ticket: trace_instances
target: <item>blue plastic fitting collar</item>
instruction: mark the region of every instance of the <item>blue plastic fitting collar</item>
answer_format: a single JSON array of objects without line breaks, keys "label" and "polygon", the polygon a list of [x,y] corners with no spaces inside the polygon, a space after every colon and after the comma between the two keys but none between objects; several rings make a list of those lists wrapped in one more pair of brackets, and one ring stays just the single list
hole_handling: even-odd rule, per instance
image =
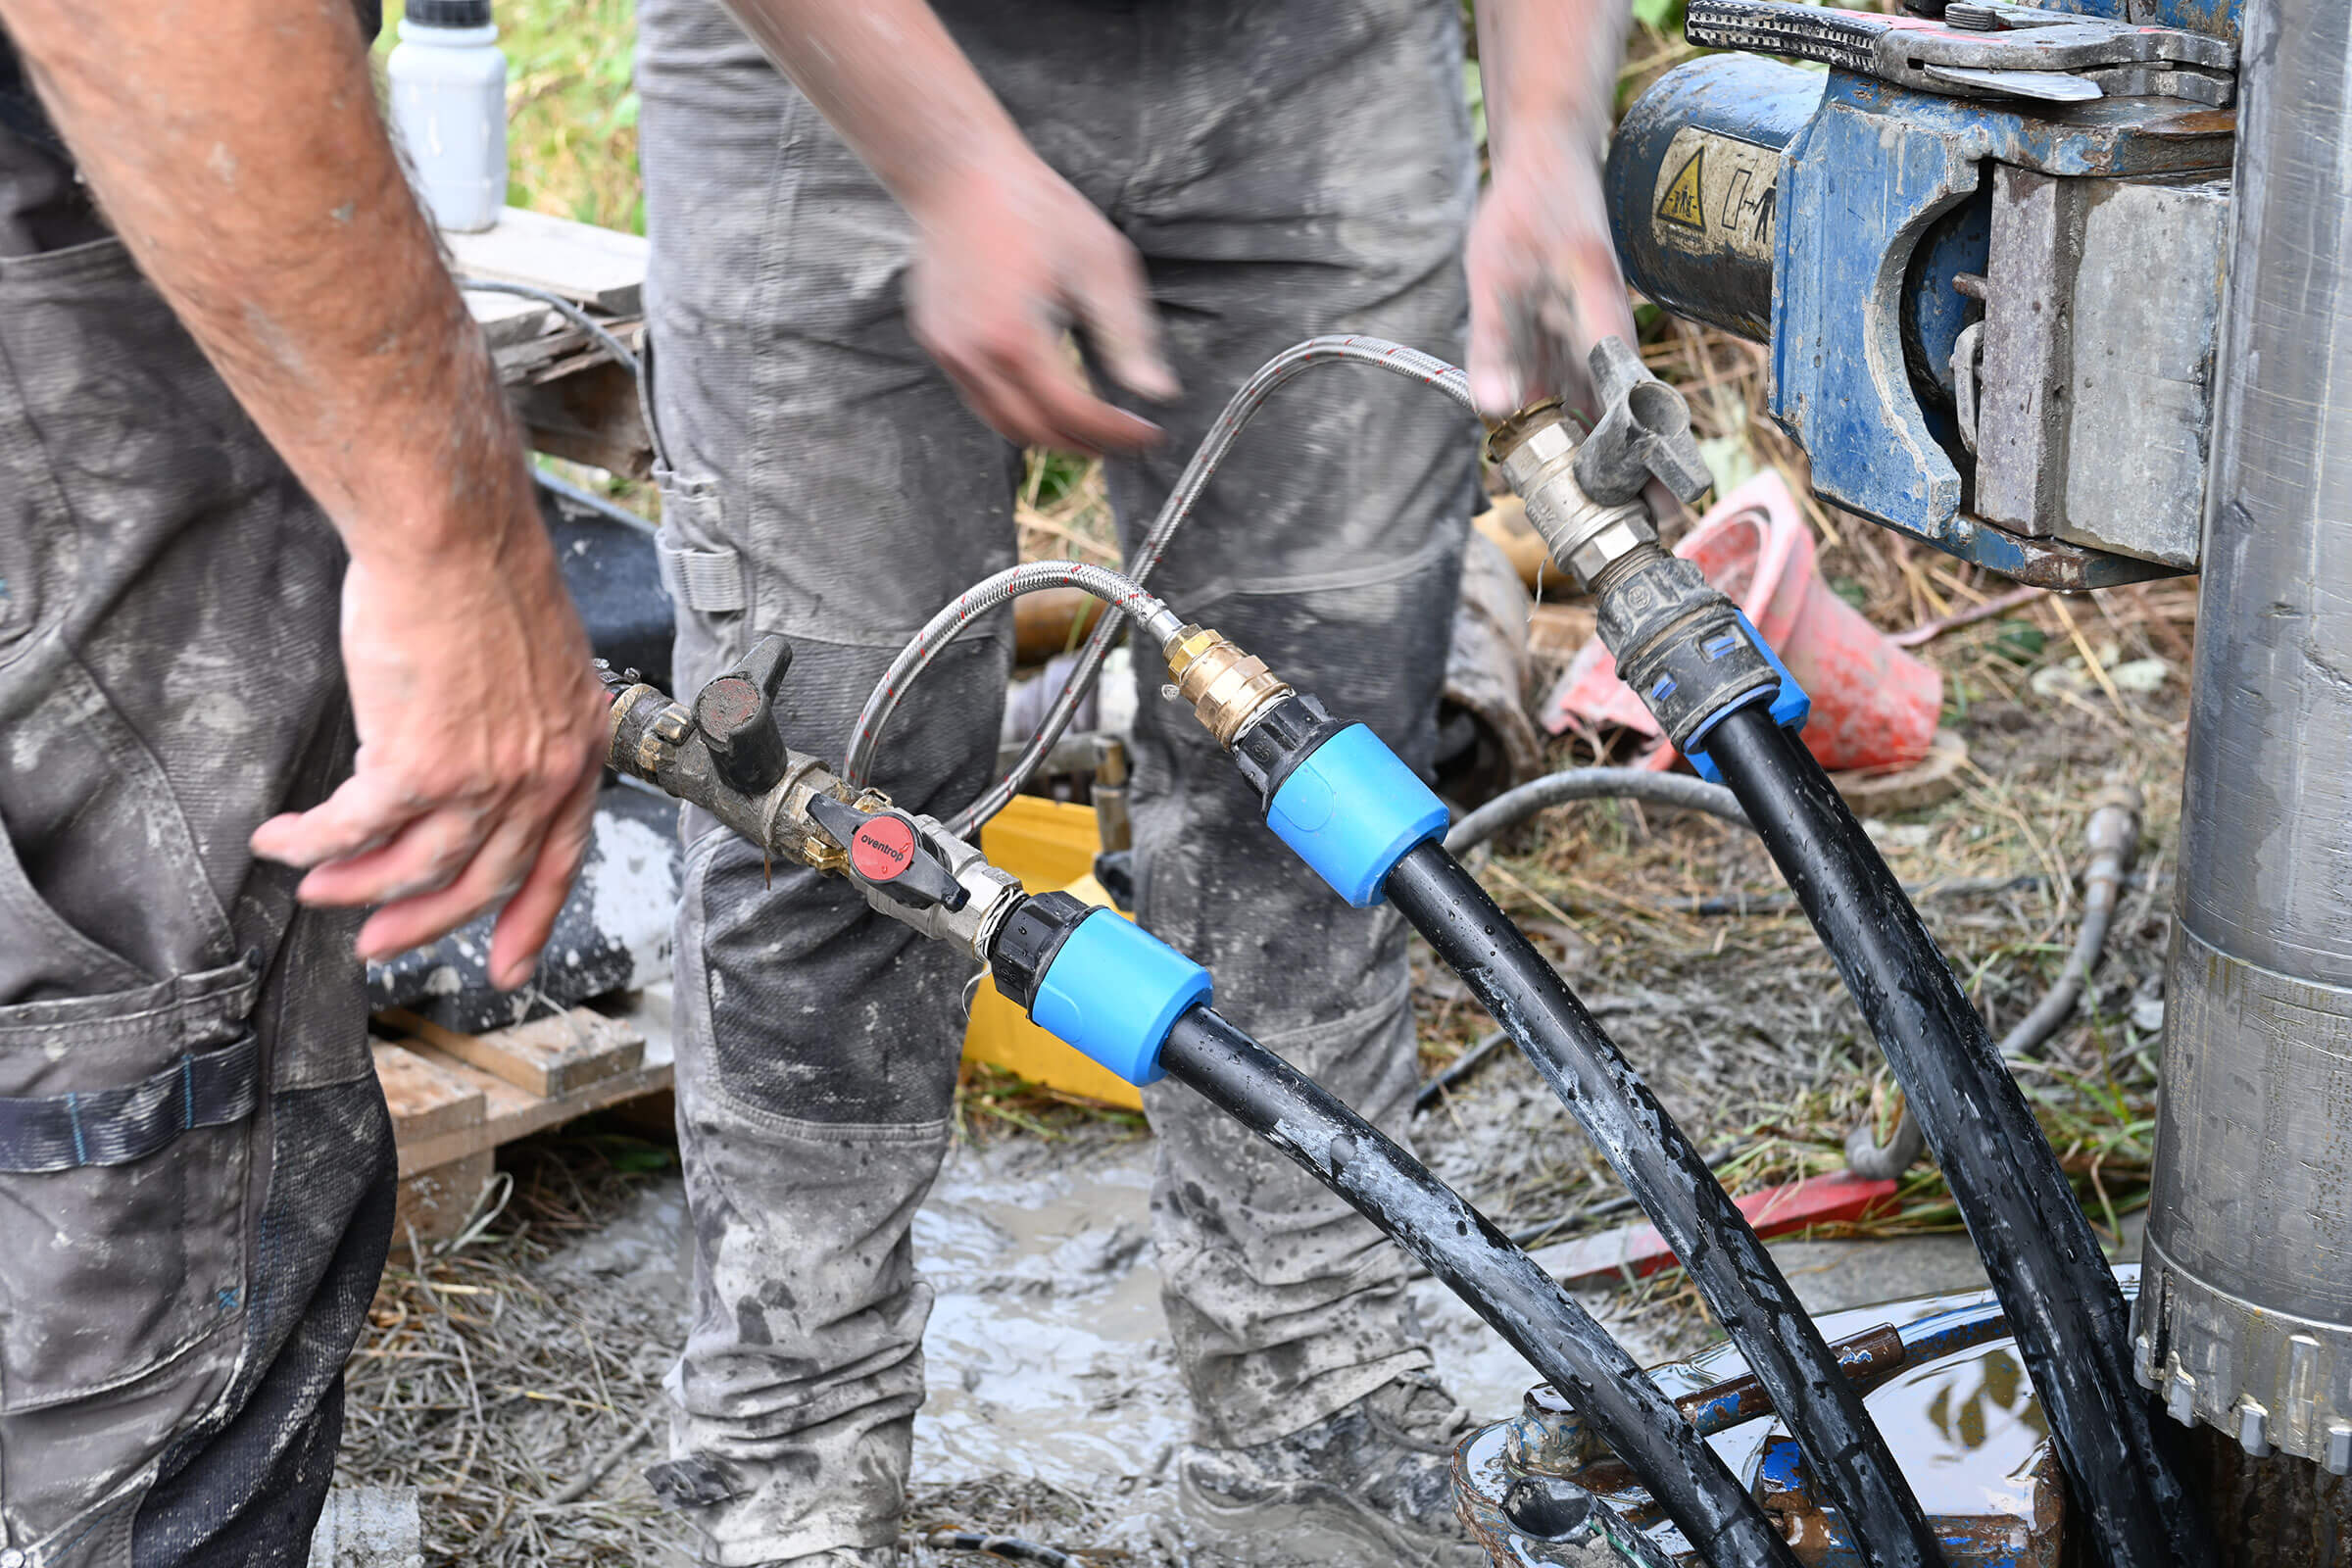
[{"label": "blue plastic fitting collar", "polygon": [[[1770,711],[1777,724],[1794,734],[1800,732],[1810,713],[1810,699],[1770,645],[1741,612],[1736,612],[1740,628],[1777,675],[1780,683],[1771,701]],[[1736,703],[1710,716],[1693,734],[1685,752],[1698,774],[1710,783],[1723,783],[1720,770],[1703,752],[1705,736],[1726,713],[1753,703],[1752,697],[1747,703]]]},{"label": "blue plastic fitting collar", "polygon": [[1442,836],[1449,821],[1445,804],[1369,729],[1358,722],[1336,733],[1297,765],[1268,805],[1267,821],[1277,835],[1352,906],[1363,907],[1382,902],[1384,881],[1403,856],[1421,842]]},{"label": "blue plastic fitting collar", "polygon": [[1029,1013],[1034,1022],[1125,1081],[1140,1087],[1161,1078],[1160,1049],[1177,1017],[1192,1006],[1211,1001],[1212,984],[1209,972],[1111,910],[1098,909],[1072,928],[1039,981]]}]

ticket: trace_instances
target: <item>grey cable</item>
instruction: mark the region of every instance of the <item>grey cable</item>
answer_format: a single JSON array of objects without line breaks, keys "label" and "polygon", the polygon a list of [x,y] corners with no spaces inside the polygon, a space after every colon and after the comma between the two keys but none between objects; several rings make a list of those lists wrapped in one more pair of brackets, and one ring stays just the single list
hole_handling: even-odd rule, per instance
[{"label": "grey cable", "polygon": [[[1998,1045],[2003,1057],[2014,1060],[2032,1054],[2072,1011],[2103,952],[2137,827],[2141,800],[2130,786],[2115,786],[2100,797],[2086,831],[2093,855],[2085,875],[2085,907],[2078,939],[2055,984]],[[1589,767],[1547,774],[1503,794],[1455,823],[1445,840],[1447,851],[1459,855],[1552,806],[1580,800],[1621,798],[1702,811],[1745,828],[1749,822],[1730,789],[1690,776],[1630,768]],[[1847,1169],[1866,1179],[1894,1179],[1924,1152],[1924,1138],[1906,1106],[1888,1143],[1881,1147],[1869,1122],[1851,1130],[1844,1148]]]},{"label": "grey cable", "polygon": [[1750,823],[1729,789],[1692,776],[1624,767],[1588,767],[1560,771],[1537,778],[1495,798],[1455,823],[1445,838],[1446,850],[1457,856],[1552,806],[1580,800],[1629,798],[1649,804],[1700,811],[1744,828]]},{"label": "grey cable", "polygon": [[[1026,593],[1047,587],[1069,586],[1088,592],[1109,607],[1102,618],[1104,624],[1122,614],[1136,615],[1148,634],[1166,644],[1184,624],[1165,604],[1121,573],[1088,564],[1056,561],[1029,563],[1000,571],[972,586],[933,616],[892,662],[858,713],[846,752],[842,774],[844,781],[861,789],[868,781],[882,730],[909,687],[941,651],[980,615]],[[961,825],[961,816],[946,823],[950,834],[968,838],[973,825]]]},{"label": "grey cable", "polygon": [[[1186,520],[1237,436],[1274,390],[1315,364],[1357,363],[1413,378],[1442,392],[1474,416],[1476,411],[1463,370],[1426,354],[1383,339],[1350,335],[1333,335],[1305,339],[1270,359],[1234,394],[1188,464],[1127,565],[1134,582],[1146,583],[1178,527]],[[1004,807],[1054,747],[1092,687],[1122,629],[1124,617],[1115,612],[1102,616],[1093,631],[1066,684],[1018,759],[996,785],[946,823],[950,831],[965,838]]]},{"label": "grey cable", "polygon": [[545,491],[609,520],[625,525],[638,532],[650,535],[658,534],[658,525],[646,518],[545,470],[534,466],[532,472],[533,481]]}]

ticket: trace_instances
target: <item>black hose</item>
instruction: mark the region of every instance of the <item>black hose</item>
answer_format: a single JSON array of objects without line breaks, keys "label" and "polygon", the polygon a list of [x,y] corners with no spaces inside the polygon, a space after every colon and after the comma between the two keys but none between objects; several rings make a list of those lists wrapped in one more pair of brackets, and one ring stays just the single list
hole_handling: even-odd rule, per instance
[{"label": "black hose", "polygon": [[1457,855],[1552,806],[1580,800],[1628,798],[1650,804],[1704,812],[1738,826],[1749,825],[1735,797],[1725,788],[1689,775],[1623,767],[1590,767],[1565,770],[1542,776],[1496,797],[1452,825],[1446,838],[1446,849]]},{"label": "black hose", "polygon": [[933,1531],[925,1538],[925,1544],[935,1549],[978,1552],[1009,1560],[1039,1564],[1047,1568],[1091,1568],[1085,1557],[1021,1538],[944,1527]]},{"label": "black hose", "polygon": [[1162,1049],[1161,1066],[1305,1169],[1428,1266],[1592,1423],[1713,1568],[1796,1568],[1796,1557],[1743,1487],[1608,1333],[1485,1217],[1392,1140],[1211,1009],[1198,1005],[1178,1017]]},{"label": "black hose", "polygon": [[2011,1321],[2089,1540],[2110,1568],[2206,1567],[2216,1562],[2213,1541],[2161,1443],[2128,1362],[2126,1304],[2083,1213],[2018,1085],[1920,917],[1817,761],[1757,705],[1725,714],[1711,730],[1706,752],[1735,791],[1825,944],[1898,1078]]},{"label": "black hose", "polygon": [[1442,845],[1426,841],[1404,855],[1384,884],[1389,898],[1512,1037],[1587,1131],[1675,1252],[1798,1441],[1822,1497],[1842,1511],[1869,1560],[1883,1568],[1936,1568],[1943,1559],[1936,1534],[1833,1352],[1753,1230],[1692,1146],[1554,969]]},{"label": "black hose", "polygon": [[1494,1054],[1508,1038],[1504,1031],[1494,1030],[1485,1036],[1419,1089],[1413,1102],[1412,1114],[1418,1116],[1448,1096]]},{"label": "black hose", "polygon": [[[2143,801],[2137,789],[2127,783],[2112,784],[2096,798],[2085,833],[2092,854],[2084,874],[2084,908],[2077,939],[2055,982],[2034,1006],[1997,1044],[2002,1057],[2014,1061],[2034,1054],[2070,1014],[2099,961],[2120,898],[2127,862],[2137,838]],[[1848,1170],[1869,1179],[1898,1178],[1923,1152],[1925,1140],[1907,1103],[1886,1146],[1877,1144],[1875,1127],[1868,1119],[1851,1130],[1843,1146]]]}]

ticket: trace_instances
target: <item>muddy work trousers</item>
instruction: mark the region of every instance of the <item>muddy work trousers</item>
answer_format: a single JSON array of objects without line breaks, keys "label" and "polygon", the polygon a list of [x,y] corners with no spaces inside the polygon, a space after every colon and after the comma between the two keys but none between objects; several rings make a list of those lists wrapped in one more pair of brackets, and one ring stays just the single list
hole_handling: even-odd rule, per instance
[{"label": "muddy work trousers", "polygon": [[[979,421],[910,336],[905,315],[911,224],[808,102],[763,62],[712,0],[643,0],[639,51],[657,414],[668,445],[662,551],[680,614],[675,679],[690,692],[769,632],[797,648],[780,713],[791,744],[839,760],[859,706],[900,646],[963,586],[1013,562],[1022,454]],[[849,884],[781,865],[693,820],[677,955],[679,1118],[695,1235],[694,1324],[672,1389],[672,1455],[654,1480],[703,1530],[710,1561],[742,1565],[896,1538],[931,1295],[914,1270],[907,1229],[946,1150],[970,961],[870,913]],[[1183,397],[1143,411],[1167,431],[1156,451],[1106,469],[1121,537],[1132,547],[1227,397],[1266,358],[1310,333],[1368,332],[1455,357],[1466,326],[1460,252],[1474,192],[1455,7],[1424,0],[1207,0],[1124,6],[1094,0],[951,0],[937,10],[1037,150],[1130,237],[1143,257]],[[1184,615],[1226,632],[1340,713],[1367,721],[1416,766],[1427,762],[1475,473],[1475,430],[1455,406],[1401,379],[1355,368],[1319,371],[1277,394],[1236,448],[1152,582]],[[1167,1311],[1204,1443],[1246,1446],[1294,1432],[1428,1361],[1404,1316],[1400,1257],[1346,1207],[1179,1086],[1146,1093],[1160,1153],[1153,1225]],[[1416,1078],[1403,924],[1390,909],[1350,910],[1275,842],[1233,764],[1145,668],[1133,785],[1141,922],[1215,972],[1220,1007],[1378,1122],[1398,1130]],[[876,782],[906,807],[947,814],[990,782],[1009,656],[1010,617],[1001,613],[947,650],[901,706],[882,747]]]},{"label": "muddy work trousers", "polygon": [[341,1423],[342,1372],[382,1266],[392,1208],[391,1131],[369,1062],[352,923],[296,911],[293,871],[255,862],[246,840],[265,817],[321,800],[347,765],[352,738],[336,651],[341,550],[333,534],[116,241],[0,260],[0,1565],[63,1568],[301,1563],[329,1482]]}]

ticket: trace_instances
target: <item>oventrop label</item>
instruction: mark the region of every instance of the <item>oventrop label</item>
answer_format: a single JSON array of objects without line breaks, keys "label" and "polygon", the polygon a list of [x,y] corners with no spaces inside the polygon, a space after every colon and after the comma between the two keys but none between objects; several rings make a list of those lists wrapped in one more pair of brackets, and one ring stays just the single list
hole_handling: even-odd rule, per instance
[{"label": "oventrop label", "polygon": [[1658,244],[1698,256],[1729,255],[1770,266],[1773,261],[1773,225],[1778,178],[1783,161],[1779,151],[1716,132],[1685,126],[1676,133],[1660,166],[1653,203],[1652,232]]}]

